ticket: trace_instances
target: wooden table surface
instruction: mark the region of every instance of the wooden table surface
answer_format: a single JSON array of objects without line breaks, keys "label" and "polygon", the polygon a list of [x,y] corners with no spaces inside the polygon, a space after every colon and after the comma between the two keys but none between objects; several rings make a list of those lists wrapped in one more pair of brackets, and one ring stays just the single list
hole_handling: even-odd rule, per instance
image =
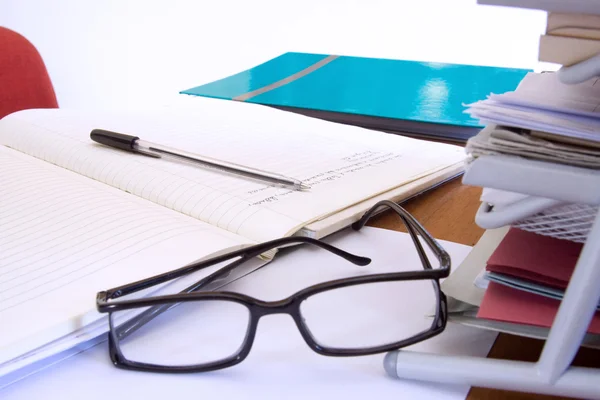
[{"label": "wooden table surface", "polygon": [[[435,238],[473,246],[485,231],[474,223],[474,217],[479,206],[480,188],[464,185],[457,179],[402,204]],[[500,334],[488,356],[492,358],[527,361],[536,361],[539,357],[544,341],[526,338],[505,334]],[[538,399],[560,399],[561,397],[548,396],[482,388],[472,388],[467,399],[509,399],[513,400]],[[574,365],[600,368],[600,350],[586,349],[580,350],[574,361]],[[369,225],[387,229],[405,231],[403,224],[396,216],[390,213],[384,213],[370,221]]]}]

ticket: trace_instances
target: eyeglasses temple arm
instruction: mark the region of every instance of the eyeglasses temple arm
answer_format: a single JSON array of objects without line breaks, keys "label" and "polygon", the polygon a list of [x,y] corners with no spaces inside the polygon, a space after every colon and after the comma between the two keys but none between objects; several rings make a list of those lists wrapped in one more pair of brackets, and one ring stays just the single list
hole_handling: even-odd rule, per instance
[{"label": "eyeglasses temple arm", "polygon": [[384,200],[377,203],[362,216],[360,220],[352,224],[352,228],[357,231],[361,229],[377,211],[384,207],[389,207],[400,216],[408,231],[416,247],[423,265],[425,269],[432,269],[431,265],[421,244],[417,236],[417,232],[431,249],[438,260],[442,269],[450,269],[450,259],[449,255],[412,215],[399,205],[389,200]]},{"label": "eyeglasses temple arm", "polygon": [[[280,240],[276,240],[272,247],[265,250],[264,246],[255,246],[246,249],[246,252],[240,259],[236,260],[183,290],[179,294],[191,293],[200,290],[215,281],[230,274],[235,269],[245,262],[275,247],[281,246]],[[115,328],[115,332],[120,340],[125,338],[164,312],[178,304],[176,303],[160,305],[151,307]],[[294,241],[313,244],[333,253],[357,265],[365,266],[371,262],[370,258],[355,255],[321,241],[309,238],[297,238]],[[294,242],[289,240],[287,242]],[[206,263],[210,262],[209,259]]]},{"label": "eyeglasses temple arm", "polygon": [[406,227],[417,250],[420,259],[424,269],[432,269],[431,264],[428,258],[414,229],[410,223],[405,217],[401,215],[401,218]]},{"label": "eyeglasses temple arm", "polygon": [[[355,255],[321,241],[310,238],[297,236],[299,237],[288,237],[274,240],[242,249],[207,260],[191,264],[187,266],[165,273],[105,291],[105,300],[117,299],[124,296],[180,277],[237,257],[253,258],[276,248],[292,244],[296,244],[307,243],[315,245],[341,257],[354,264],[362,266],[367,265],[371,262],[370,258]],[[222,273],[228,272],[221,268]]]}]

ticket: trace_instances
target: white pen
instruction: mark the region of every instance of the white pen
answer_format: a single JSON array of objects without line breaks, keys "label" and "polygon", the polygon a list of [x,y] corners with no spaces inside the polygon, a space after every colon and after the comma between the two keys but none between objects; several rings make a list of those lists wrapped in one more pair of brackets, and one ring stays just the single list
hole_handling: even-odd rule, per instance
[{"label": "white pen", "polygon": [[213,169],[231,174],[265,182],[275,186],[283,187],[295,190],[307,190],[311,188],[304,184],[299,180],[274,173],[248,167],[241,165],[212,158],[181,150],[171,148],[142,140],[139,137],[100,129],[93,129],[89,137],[96,142],[112,147],[156,158],[172,158],[192,162],[206,168]]}]

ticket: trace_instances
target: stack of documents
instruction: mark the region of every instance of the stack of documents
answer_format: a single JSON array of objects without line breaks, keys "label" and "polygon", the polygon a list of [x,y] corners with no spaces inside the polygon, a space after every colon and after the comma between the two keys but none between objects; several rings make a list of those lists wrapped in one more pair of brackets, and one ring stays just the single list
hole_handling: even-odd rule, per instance
[{"label": "stack of documents", "polygon": [[474,156],[500,154],[509,154],[521,156],[527,158],[591,168],[600,168],[600,148],[580,146],[548,140],[542,137],[542,132],[509,127],[497,126],[492,125],[485,128],[475,137],[469,141],[467,147],[470,153]]},{"label": "stack of documents", "polygon": [[560,82],[556,73],[529,73],[514,91],[501,94],[490,94],[487,99],[470,104],[466,112],[488,125],[480,133],[467,142],[467,151],[474,157],[489,154],[504,154],[520,156],[526,158],[592,168],[600,167],[600,99],[600,85],[596,85],[596,78],[576,85],[567,85]]}]

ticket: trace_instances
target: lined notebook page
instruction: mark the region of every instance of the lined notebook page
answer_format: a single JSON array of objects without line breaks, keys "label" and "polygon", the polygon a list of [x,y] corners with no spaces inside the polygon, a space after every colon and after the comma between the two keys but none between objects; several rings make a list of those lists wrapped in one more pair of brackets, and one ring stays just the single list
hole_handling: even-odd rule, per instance
[{"label": "lined notebook page", "polygon": [[0,292],[0,325],[11,329],[0,329],[0,364],[16,355],[63,335],[99,316],[95,311],[95,295],[99,291],[161,273],[224,250],[241,247],[247,240],[152,203],[9,149],[0,145]]},{"label": "lined notebook page", "polygon": [[[129,192],[164,206],[257,241],[262,241],[289,234],[306,224],[370,197],[439,170],[464,159],[464,151],[459,147],[422,141],[326,122],[260,106],[209,99],[194,98],[193,103],[159,112],[84,115],[66,110],[41,110],[21,112],[4,119],[0,125],[0,141],[19,150]],[[88,138],[93,128],[101,128],[139,136],[143,139],[297,178],[311,186],[310,192],[297,192],[273,187],[189,165],[125,153],[96,144]]]}]

